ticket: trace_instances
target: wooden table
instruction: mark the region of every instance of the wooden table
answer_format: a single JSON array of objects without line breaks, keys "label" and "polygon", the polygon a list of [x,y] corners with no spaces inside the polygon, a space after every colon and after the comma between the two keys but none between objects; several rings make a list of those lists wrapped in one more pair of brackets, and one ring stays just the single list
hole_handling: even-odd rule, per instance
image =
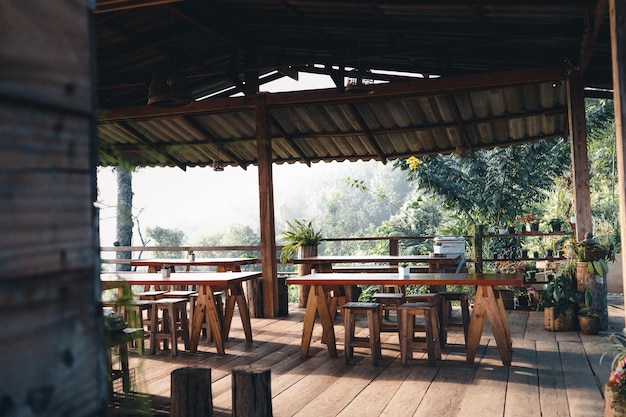
[{"label": "wooden table", "polygon": [[[193,318],[191,326],[190,351],[196,353],[199,342],[204,316],[211,329],[218,354],[224,354],[224,342],[228,336],[234,312],[235,302],[237,304],[247,342],[252,342],[252,334],[248,306],[243,291],[242,282],[262,277],[262,272],[183,272],[181,273],[172,273],[169,278],[163,277],[161,273],[111,273],[101,274],[102,289],[118,288],[123,281],[131,285],[192,285],[198,288],[198,299],[193,312]],[[226,297],[225,313],[222,318],[218,313],[214,297],[214,291],[225,291]]]},{"label": "wooden table", "polygon": [[334,271],[332,265],[338,263],[356,263],[360,264],[367,263],[388,263],[391,265],[402,263],[427,263],[429,267],[429,272],[443,272],[444,265],[457,264],[461,259],[461,255],[365,255],[361,256],[318,256],[293,259],[293,263],[298,264],[305,264],[309,265],[318,272],[328,273]]},{"label": "wooden table", "polygon": [[433,285],[437,286],[454,285],[475,285],[477,288],[473,311],[471,316],[467,348],[467,362],[473,364],[487,317],[489,320],[503,364],[509,366],[511,362],[512,345],[511,336],[506,313],[497,286],[521,286],[523,282],[523,274],[464,274],[444,273],[412,274],[407,278],[400,278],[398,273],[373,273],[369,274],[351,273],[317,273],[286,279],[287,284],[310,285],[309,294],[304,319],[300,354],[304,359],[308,354],[316,315],[318,315],[323,328],[323,340],[327,344],[330,357],[337,357],[334,328],[326,295],[326,289],[331,287],[355,285]]},{"label": "wooden table", "polygon": [[165,266],[172,266],[172,272],[174,272],[176,266],[184,266],[186,271],[189,271],[191,266],[217,266],[217,272],[223,272],[230,271],[237,272],[241,271],[241,266],[244,265],[255,264],[259,262],[259,258],[201,258],[192,260],[183,258],[175,259],[158,258],[154,259],[139,259],[130,261],[131,266],[148,266],[148,272],[157,272]]}]

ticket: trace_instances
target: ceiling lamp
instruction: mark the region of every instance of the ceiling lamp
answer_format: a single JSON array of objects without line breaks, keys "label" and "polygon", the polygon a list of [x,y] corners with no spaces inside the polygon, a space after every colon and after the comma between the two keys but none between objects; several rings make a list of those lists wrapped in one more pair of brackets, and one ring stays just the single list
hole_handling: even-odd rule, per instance
[{"label": "ceiling lamp", "polygon": [[172,107],[180,107],[188,105],[192,102],[191,92],[187,86],[185,78],[180,72],[167,68],[154,71],[148,93],[148,100],[147,104],[152,106],[165,108]]},{"label": "ceiling lamp", "polygon": [[216,172],[220,172],[224,171],[224,167],[221,165],[219,161],[215,160],[213,162],[213,170]]},{"label": "ceiling lamp", "polygon": [[373,94],[374,92],[372,79],[365,78],[358,72],[356,78],[348,78],[348,80],[345,89],[345,93],[360,94]]}]

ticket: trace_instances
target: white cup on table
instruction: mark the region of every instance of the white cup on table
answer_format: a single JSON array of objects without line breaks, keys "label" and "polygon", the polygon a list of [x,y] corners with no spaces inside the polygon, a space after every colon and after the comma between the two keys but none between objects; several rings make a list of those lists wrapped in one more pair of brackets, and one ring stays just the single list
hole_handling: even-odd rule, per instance
[{"label": "white cup on table", "polygon": [[398,274],[400,279],[408,278],[409,276],[410,271],[408,267],[398,266]]}]

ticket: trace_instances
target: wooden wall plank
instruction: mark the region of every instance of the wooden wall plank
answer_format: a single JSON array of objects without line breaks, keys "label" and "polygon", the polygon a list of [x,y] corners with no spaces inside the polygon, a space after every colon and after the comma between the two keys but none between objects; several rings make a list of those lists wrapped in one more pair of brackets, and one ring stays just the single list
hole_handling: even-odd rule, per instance
[{"label": "wooden wall plank", "polygon": [[97,212],[93,205],[95,197],[95,148],[94,41],[90,31],[92,0],[8,0],[0,2],[0,232],[0,370],[2,414],[25,416],[69,417],[106,414],[106,383],[102,313],[99,302]]},{"label": "wooden wall plank", "polygon": [[46,1],[45,6],[38,0],[9,0],[0,3],[0,97],[16,101],[25,101],[32,104],[55,108],[87,115],[91,115],[93,94],[92,90],[91,69],[95,58],[91,43],[88,17],[93,7],[92,2],[85,0],[54,0]]}]

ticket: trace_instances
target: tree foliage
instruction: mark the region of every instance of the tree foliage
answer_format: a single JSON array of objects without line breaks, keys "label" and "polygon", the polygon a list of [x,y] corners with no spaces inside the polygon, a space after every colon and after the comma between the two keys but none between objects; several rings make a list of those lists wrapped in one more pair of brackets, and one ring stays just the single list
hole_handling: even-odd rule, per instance
[{"label": "tree foliage", "polygon": [[406,172],[407,180],[417,182],[419,187],[442,199],[444,208],[462,213],[468,217],[473,224],[487,223],[504,225],[523,213],[540,211],[541,204],[548,196],[547,192],[554,188],[554,180],[564,174],[570,165],[569,146],[562,140],[549,140],[511,147],[488,150],[480,150],[465,158],[458,158],[452,155],[440,155],[422,158],[417,164],[412,159],[396,161],[396,167]]},{"label": "tree foliage", "polygon": [[[154,240],[157,246],[174,247],[179,246],[183,246],[186,237],[184,232],[179,229],[172,229],[156,226],[154,227],[147,227],[146,232],[147,236]],[[161,252],[161,257],[172,258],[181,258],[184,254],[180,251],[173,251],[171,252]]]}]

